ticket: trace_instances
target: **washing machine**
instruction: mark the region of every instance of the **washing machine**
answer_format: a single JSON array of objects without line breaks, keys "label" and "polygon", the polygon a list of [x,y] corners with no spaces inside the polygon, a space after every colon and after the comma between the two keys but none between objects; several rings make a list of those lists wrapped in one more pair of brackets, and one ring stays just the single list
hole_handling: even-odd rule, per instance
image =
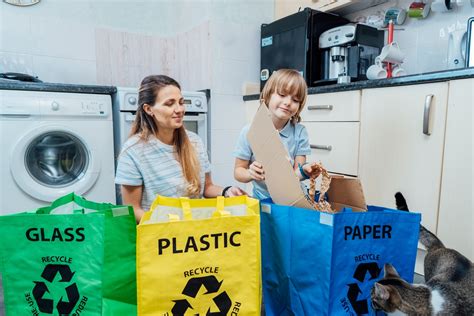
[{"label": "washing machine", "polygon": [[0,157],[0,215],[31,210],[47,205],[59,197],[74,192],[92,201],[115,203],[113,130],[111,97],[107,95],[32,91],[0,90],[0,145],[2,149]]}]

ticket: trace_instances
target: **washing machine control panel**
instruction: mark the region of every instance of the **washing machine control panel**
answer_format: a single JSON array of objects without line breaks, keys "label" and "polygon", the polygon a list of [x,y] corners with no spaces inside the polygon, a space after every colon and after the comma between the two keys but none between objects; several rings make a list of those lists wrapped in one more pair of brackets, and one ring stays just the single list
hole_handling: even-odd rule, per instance
[{"label": "washing machine control panel", "polygon": [[105,110],[104,103],[97,101],[84,101],[83,100],[82,105],[83,114],[98,115],[103,115],[105,114]]},{"label": "washing machine control panel", "polygon": [[45,116],[81,116],[106,117],[111,114],[110,105],[106,100],[83,98],[49,98],[47,99],[43,99],[39,101],[40,115]]}]

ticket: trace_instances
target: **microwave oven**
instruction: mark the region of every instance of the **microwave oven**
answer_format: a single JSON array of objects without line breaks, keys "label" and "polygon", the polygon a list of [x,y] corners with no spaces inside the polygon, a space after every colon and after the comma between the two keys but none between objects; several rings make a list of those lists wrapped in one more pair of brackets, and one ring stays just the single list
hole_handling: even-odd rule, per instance
[{"label": "microwave oven", "polygon": [[260,81],[260,87],[262,90],[264,85],[274,71],[284,68],[295,69],[300,72],[306,81],[309,87],[314,86],[316,81],[321,80],[323,72],[322,66],[323,64],[322,53],[319,47],[319,36],[325,31],[335,27],[349,23],[350,21],[336,14],[322,12],[308,8],[268,24],[262,24],[261,29],[261,44]]}]

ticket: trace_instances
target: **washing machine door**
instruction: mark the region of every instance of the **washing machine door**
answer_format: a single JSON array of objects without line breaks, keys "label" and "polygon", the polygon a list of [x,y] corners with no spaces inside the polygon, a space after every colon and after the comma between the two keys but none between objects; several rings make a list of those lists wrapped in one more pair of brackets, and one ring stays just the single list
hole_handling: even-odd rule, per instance
[{"label": "washing machine door", "polygon": [[11,160],[11,170],[13,178],[21,189],[29,195],[37,199],[48,202],[53,201],[59,197],[72,192],[83,194],[90,190],[98,178],[99,172],[98,165],[93,156],[93,152],[84,139],[76,132],[65,126],[44,126],[31,131],[22,137],[13,150]]}]

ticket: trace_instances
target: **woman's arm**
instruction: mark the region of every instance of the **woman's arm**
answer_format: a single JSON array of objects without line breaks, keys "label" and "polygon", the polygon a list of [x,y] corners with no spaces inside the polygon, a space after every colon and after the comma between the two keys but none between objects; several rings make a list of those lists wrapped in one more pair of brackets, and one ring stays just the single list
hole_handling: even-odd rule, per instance
[{"label": "woman's arm", "polygon": [[[209,198],[218,197],[216,196],[221,196],[222,192],[224,188],[213,183],[212,181],[211,174],[206,172],[205,176],[205,180],[204,197]],[[228,197],[234,196],[247,195],[247,193],[238,187],[232,186],[226,191],[225,196]]]},{"label": "woman's arm", "polygon": [[129,205],[133,206],[136,222],[139,223],[145,211],[143,210],[141,206],[141,202],[143,190],[143,186],[142,186],[121,185],[121,189],[123,204]]}]

